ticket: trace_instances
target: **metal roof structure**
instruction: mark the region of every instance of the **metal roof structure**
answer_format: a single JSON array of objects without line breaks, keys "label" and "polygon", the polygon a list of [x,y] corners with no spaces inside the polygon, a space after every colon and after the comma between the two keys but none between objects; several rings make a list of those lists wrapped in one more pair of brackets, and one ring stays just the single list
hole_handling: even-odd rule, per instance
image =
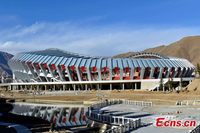
[{"label": "metal roof structure", "polygon": [[33,80],[37,82],[60,81],[87,81],[110,80],[125,80],[148,79],[164,78],[175,77],[173,78],[182,77],[191,77],[195,67],[186,59],[172,58],[152,53],[140,53],[128,58],[97,57],[86,56],[60,50],[54,50],[49,50],[32,52],[20,53],[16,55],[9,61],[9,65],[11,68],[16,79],[21,81],[28,82]]}]

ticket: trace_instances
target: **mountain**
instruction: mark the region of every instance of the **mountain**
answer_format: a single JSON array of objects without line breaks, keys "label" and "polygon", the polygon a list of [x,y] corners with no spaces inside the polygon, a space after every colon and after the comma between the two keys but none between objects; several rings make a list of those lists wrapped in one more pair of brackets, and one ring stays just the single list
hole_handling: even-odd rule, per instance
[{"label": "mountain", "polygon": [[[146,49],[143,51],[140,52],[154,53],[158,53],[162,55],[177,57],[189,59],[188,60],[191,62],[195,65],[198,63],[200,63],[200,36],[188,36],[190,37],[185,37],[180,40],[175,42],[168,45],[164,45],[152,48]],[[130,57],[130,56],[135,54],[135,52],[129,52],[127,53],[121,54],[114,56],[115,58],[118,57]]]},{"label": "mountain", "polygon": [[12,72],[8,65],[8,60],[13,57],[13,55],[5,52],[0,51],[0,77],[3,73],[3,75],[12,75]]}]

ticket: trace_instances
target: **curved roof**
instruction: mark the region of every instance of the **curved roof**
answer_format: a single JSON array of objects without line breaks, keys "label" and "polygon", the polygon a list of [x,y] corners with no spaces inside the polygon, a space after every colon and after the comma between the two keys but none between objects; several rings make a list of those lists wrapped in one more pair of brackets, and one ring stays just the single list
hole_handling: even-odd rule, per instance
[{"label": "curved roof", "polygon": [[98,56],[94,56],[84,55],[76,53],[71,52],[58,49],[54,48],[50,48],[52,49],[48,49],[40,51],[26,52],[27,53],[32,54],[47,55],[52,56],[67,57],[75,57],[80,58],[78,57],[85,58],[101,58]]},{"label": "curved roof", "polygon": [[[194,67],[190,62],[185,59],[173,58],[166,57],[158,54],[152,53],[144,53],[138,54],[130,58],[117,58],[99,57],[85,56],[78,54],[73,53],[55,49],[51,50],[38,51],[34,52],[21,53],[14,56],[13,60],[23,61],[24,62],[41,63],[52,64],[70,66],[74,65],[77,67],[85,66],[86,67],[93,67],[102,68],[106,66],[107,67],[111,69],[116,67],[121,68],[125,68],[127,67],[132,68],[139,67],[143,68],[150,67],[169,67],[167,68],[175,67],[179,68],[178,67],[182,68],[187,67],[194,68]],[[155,57],[153,58],[142,58],[146,56],[149,57]]]}]

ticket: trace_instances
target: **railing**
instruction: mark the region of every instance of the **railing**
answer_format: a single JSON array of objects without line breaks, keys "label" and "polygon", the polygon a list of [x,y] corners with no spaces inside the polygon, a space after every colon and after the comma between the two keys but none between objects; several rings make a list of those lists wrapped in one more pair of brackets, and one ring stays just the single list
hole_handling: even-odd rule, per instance
[{"label": "railing", "polygon": [[139,119],[135,121],[132,121],[132,120],[123,125],[121,125],[117,127],[115,127],[111,129],[106,130],[105,133],[121,133],[131,131],[140,127],[141,125],[141,120]]},{"label": "railing", "polygon": [[115,99],[111,99],[113,100],[106,100],[103,102],[99,102],[101,103],[94,104],[88,108],[87,117],[92,120],[99,122],[108,124],[118,126],[112,129],[110,129],[104,132],[109,133],[120,133],[130,131],[140,127],[141,125],[141,119],[139,118],[136,119],[132,118],[128,118],[121,116],[115,116],[108,114],[103,114],[103,113],[100,109],[107,106],[118,104],[124,104],[138,106],[146,107],[150,107],[152,106],[152,102],[137,101],[127,100]]},{"label": "railing", "polygon": [[123,99],[123,104],[127,104],[132,105],[146,107],[151,107],[153,105],[152,102],[140,101],[124,100]]},{"label": "railing", "polygon": [[200,106],[200,100],[185,100],[181,101],[177,101],[176,104],[178,106]]},{"label": "railing", "polygon": [[125,104],[139,106],[145,107],[149,107],[153,106],[152,102],[140,101],[127,100],[123,99],[112,99],[110,100],[106,100],[102,102],[94,104],[91,106],[89,107],[97,108],[101,108],[112,105],[119,104]]},{"label": "railing", "polygon": [[120,116],[114,116],[107,114],[101,114],[97,112],[92,112],[88,115],[90,119],[95,121],[108,124],[113,125],[120,126],[118,125],[123,125],[131,121],[138,121],[139,119],[128,118]]},{"label": "railing", "polygon": [[102,102],[94,104],[91,106],[90,107],[97,109],[98,109],[108,106],[118,104],[122,104],[123,102],[123,100],[117,99],[114,99],[110,100],[106,100]]}]

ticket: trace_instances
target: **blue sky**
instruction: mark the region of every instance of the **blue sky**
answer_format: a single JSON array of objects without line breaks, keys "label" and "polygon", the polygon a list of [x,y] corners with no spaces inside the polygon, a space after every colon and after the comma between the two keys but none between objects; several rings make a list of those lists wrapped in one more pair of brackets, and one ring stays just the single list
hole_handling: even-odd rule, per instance
[{"label": "blue sky", "polygon": [[199,10],[200,1],[196,0],[0,0],[0,50],[12,53],[14,54],[20,52],[50,48],[60,48],[64,50],[91,55],[104,55],[109,56],[124,52],[135,51],[139,51],[147,48],[170,43],[178,40],[185,36],[199,35],[200,31],[200,8]]}]

